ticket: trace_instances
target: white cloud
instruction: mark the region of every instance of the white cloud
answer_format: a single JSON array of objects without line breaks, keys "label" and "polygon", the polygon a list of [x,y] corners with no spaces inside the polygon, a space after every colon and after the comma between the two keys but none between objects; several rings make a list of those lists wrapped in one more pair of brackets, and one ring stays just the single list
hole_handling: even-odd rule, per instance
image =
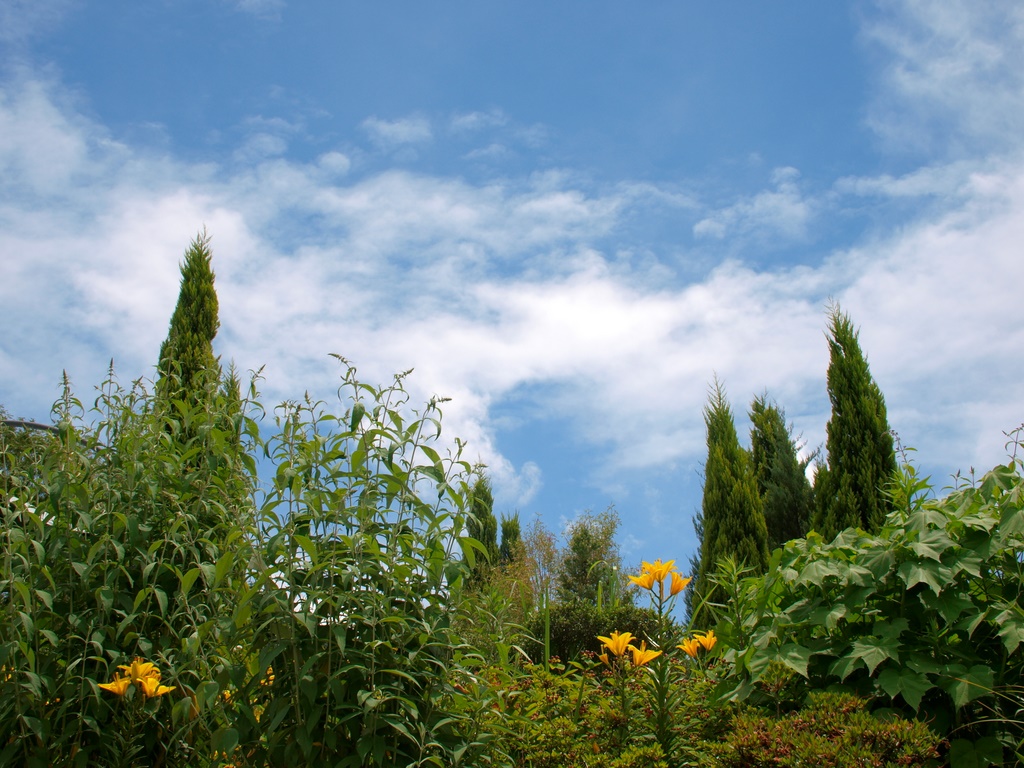
[{"label": "white cloud", "polygon": [[261,160],[265,158],[283,155],[288,147],[287,141],[282,137],[267,133],[256,133],[249,136],[242,145],[235,153],[235,159],[241,162],[248,163]]},{"label": "white cloud", "polygon": [[324,169],[335,175],[342,176],[346,175],[349,171],[351,167],[351,161],[345,154],[337,151],[330,151],[319,156],[317,160],[318,164]]},{"label": "white cloud", "polygon": [[470,133],[503,126],[508,123],[508,117],[500,110],[495,109],[485,112],[477,111],[454,114],[449,123],[449,128],[454,133]]},{"label": "white cloud", "polygon": [[877,196],[897,198],[911,198],[937,196],[962,200],[972,177],[978,170],[978,162],[960,162],[922,167],[900,176],[885,174],[875,177],[844,177],[837,180],[834,185],[835,191],[841,194],[849,194],[861,196]]},{"label": "white cloud", "polygon": [[[352,178],[348,156],[332,151],[305,165],[267,151],[241,159],[240,171],[195,165],[112,142],[103,128],[81,117],[53,83],[28,77],[2,85],[0,105],[0,359],[7,376],[0,386],[0,402],[22,414],[40,417],[65,366],[84,390],[100,380],[111,356],[129,378],[150,373],[177,294],[179,260],[189,239],[204,223],[212,234],[223,325],[218,350],[247,368],[266,365],[268,399],[334,392],[337,370],[326,354],[336,351],[357,362],[368,380],[386,380],[392,371],[417,368],[409,382],[417,398],[441,393],[455,398],[445,408],[446,432],[468,438],[472,455],[489,463],[506,497],[525,505],[545,478],[530,457],[515,465],[502,454],[492,413],[497,405],[528,388],[537,419],[558,418],[607,459],[578,471],[600,487],[620,487],[623,477],[656,467],[698,461],[704,444],[700,412],[712,374],[722,376],[739,415],[753,394],[768,388],[812,446],[822,441],[828,405],[825,396],[824,304],[836,297],[862,327],[862,340],[903,438],[954,468],[998,460],[1000,431],[1020,423],[1024,364],[1020,361],[1019,286],[1024,284],[1024,164],[1006,156],[835,183],[834,194],[948,197],[943,208],[806,267],[760,270],[729,260],[690,284],[654,253],[656,283],[618,270],[613,249],[632,213],[653,208],[673,217],[699,209],[699,196],[672,187],[624,182],[604,190],[561,171],[488,184],[398,171]],[[778,169],[771,188],[724,204],[697,222],[697,235],[803,238],[818,207],[801,193],[796,171]],[[392,145],[431,139],[430,123],[421,118],[387,122],[372,118],[363,125],[376,140]],[[259,123],[255,134],[286,139],[288,126]]]},{"label": "white cloud", "polygon": [[969,0],[949,0],[940,4],[919,0],[880,3],[883,13],[869,16],[865,28],[865,38],[883,51],[883,84],[869,114],[869,123],[891,145],[905,149],[962,152],[982,142],[1004,148],[1019,147],[1024,105],[1024,6],[1014,0],[996,0],[980,3]]},{"label": "white cloud", "polygon": [[791,240],[798,240],[804,237],[813,212],[812,204],[802,196],[798,186],[799,173],[795,168],[785,167],[774,170],[772,180],[776,189],[772,191],[764,191],[722,209],[713,212],[695,224],[693,230],[695,237],[722,239],[728,235],[752,233],[773,236],[780,235]]},{"label": "white cloud", "polygon": [[391,148],[406,144],[415,144],[429,142],[432,138],[432,130],[429,120],[420,116],[415,116],[389,121],[374,116],[363,121],[362,126],[373,142],[384,148]]},{"label": "white cloud", "polygon": [[0,5],[0,41],[8,43],[20,43],[60,21],[72,5],[73,0],[5,0]]}]

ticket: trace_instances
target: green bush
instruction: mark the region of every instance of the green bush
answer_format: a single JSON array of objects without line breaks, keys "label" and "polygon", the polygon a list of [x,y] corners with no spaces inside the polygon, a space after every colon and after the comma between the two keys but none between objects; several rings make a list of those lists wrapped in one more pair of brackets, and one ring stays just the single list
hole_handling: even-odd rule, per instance
[{"label": "green bush", "polygon": [[[462,553],[480,546],[464,537],[467,465],[457,455],[439,455],[440,411],[434,400],[420,413],[409,408],[401,377],[382,389],[359,382],[348,365],[341,384],[342,413],[334,416],[321,402],[286,403],[277,411],[277,429],[263,437],[255,395],[240,405],[211,385],[210,398],[163,403],[138,384],[126,392],[110,380],[87,415],[68,390],[56,409],[57,434],[26,440],[20,432],[0,431],[0,765],[81,765],[300,765],[365,766],[478,764],[488,741],[477,716],[486,699],[455,685],[460,641],[451,628],[466,567]],[[156,665],[162,688],[123,681],[103,689],[137,658]],[[257,455],[271,478],[267,490],[255,490]]]},{"label": "green bush", "polygon": [[959,739],[1004,738],[1007,717],[993,691],[1021,680],[1024,621],[1021,550],[1024,546],[1024,485],[1019,458],[973,482],[965,482],[942,499],[927,498],[928,485],[908,466],[892,490],[893,508],[877,537],[850,528],[828,543],[813,533],[776,551],[766,576],[746,577],[731,563],[718,573],[730,599],[720,607],[717,632],[728,649],[724,657],[731,664],[730,695],[747,699],[772,663],[783,664],[805,678],[813,689],[842,688],[880,701],[908,715],[927,716],[939,733],[948,734],[956,727]]},{"label": "green bush", "polygon": [[810,696],[810,705],[805,709],[778,719],[750,711],[737,715],[726,738],[710,749],[720,768],[784,768],[813,765],[817,768],[889,768],[937,765],[939,738],[922,723],[899,719],[881,720],[864,711],[864,701],[848,694],[815,693]]},{"label": "green bush", "polygon": [[[55,408],[56,434],[40,434],[27,445],[23,436],[0,426],[0,538],[3,542],[0,589],[0,763],[32,766],[188,763],[214,726],[208,707],[198,712],[223,653],[222,623],[244,588],[249,539],[255,530],[252,505],[240,503],[238,489],[249,481],[254,463],[218,446],[238,444],[240,435],[225,435],[221,400],[213,398],[203,406],[180,406],[170,413],[153,408],[153,399],[139,385],[125,392],[112,379],[104,384],[85,426],[82,408],[67,389]],[[145,699],[133,688],[123,699],[99,688],[138,656],[156,664],[170,693]],[[173,440],[176,429],[187,422],[192,432],[189,441]]]},{"label": "green bush", "polygon": [[[664,756],[657,744],[623,744],[619,737],[623,716],[616,700],[599,687],[598,679],[603,673],[589,657],[585,667],[554,664],[550,673],[538,666],[528,666],[524,674],[514,683],[502,715],[505,731],[501,746],[516,768],[583,768],[587,766],[607,766],[665,768]],[[642,733],[646,694],[638,680],[632,689],[638,701],[633,710],[632,733]]]},{"label": "green bush", "polygon": [[[609,636],[612,631],[629,632],[641,639],[651,637],[658,627],[658,614],[651,609],[627,604],[621,604],[612,608],[598,609],[594,604],[576,600],[568,602],[552,604],[550,611],[550,641],[551,655],[563,661],[570,661],[578,658],[584,651],[599,653],[601,649],[597,636]],[[544,616],[542,612],[535,612],[526,623],[529,639],[523,648],[534,661],[543,661]]]},{"label": "green bush", "polygon": [[255,765],[457,765],[469,759],[451,704],[460,693],[452,684],[453,655],[459,643],[452,629],[459,587],[468,570],[460,545],[471,546],[463,537],[469,466],[456,455],[441,456],[433,446],[440,434],[439,402],[431,402],[422,413],[408,412],[401,376],[381,390],[359,382],[348,366],[341,390],[347,406],[342,415],[332,415],[319,403],[286,404],[278,410],[279,432],[266,445],[274,480],[260,507],[260,535],[255,545],[251,587],[232,609],[233,643],[247,649],[245,657],[226,667],[218,682],[232,692],[232,705],[222,738]]}]

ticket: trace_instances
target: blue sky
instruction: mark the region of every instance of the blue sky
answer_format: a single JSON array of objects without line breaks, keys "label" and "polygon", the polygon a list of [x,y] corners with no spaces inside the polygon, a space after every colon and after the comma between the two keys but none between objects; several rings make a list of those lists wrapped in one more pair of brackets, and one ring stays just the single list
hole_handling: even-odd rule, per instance
[{"label": "blue sky", "polygon": [[498,509],[559,529],[585,509],[618,508],[625,560],[689,557],[695,545],[690,519],[700,503],[704,434],[701,412],[713,376],[723,380],[744,438],[750,400],[767,389],[811,449],[823,443],[827,419],[825,307],[834,298],[853,316],[899,437],[941,486],[954,471],[989,467],[1005,457],[1003,433],[1024,421],[1021,295],[1024,278],[1024,10],[1017,2],[694,3],[531,2],[357,3],[318,0],[8,0],[0,8],[0,403],[17,415],[46,420],[64,368],[86,402],[112,360],[122,382],[151,374],[177,296],[179,262],[190,239],[204,226],[211,233],[222,323],[216,351],[246,370],[264,366],[266,400],[334,395],[339,375],[332,351],[354,361],[365,379],[380,381],[409,368],[415,397],[449,396],[445,427],[491,468]]}]

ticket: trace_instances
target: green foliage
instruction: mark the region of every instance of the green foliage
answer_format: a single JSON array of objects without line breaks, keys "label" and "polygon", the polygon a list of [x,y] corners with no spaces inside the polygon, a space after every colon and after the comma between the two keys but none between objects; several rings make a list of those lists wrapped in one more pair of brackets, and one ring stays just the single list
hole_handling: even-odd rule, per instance
[{"label": "green foliage", "polygon": [[508,517],[502,516],[500,523],[501,538],[499,550],[500,561],[504,566],[516,559],[521,557],[523,545],[520,520],[518,512]]},{"label": "green foliage", "polygon": [[721,577],[728,590],[728,606],[716,630],[731,649],[724,657],[732,663],[731,694],[738,698],[750,696],[772,662],[781,663],[808,680],[812,689],[839,687],[879,699],[906,713],[927,714],[940,734],[955,728],[964,740],[1005,736],[1013,711],[993,720],[991,711],[1003,711],[991,692],[1021,680],[1024,627],[1021,551],[1024,546],[1024,483],[1018,458],[1005,465],[996,467],[976,483],[965,483],[940,500],[927,498],[928,485],[908,466],[893,489],[892,510],[878,536],[849,528],[829,544],[814,532],[777,552],[766,575]]},{"label": "green foliage", "polygon": [[214,275],[211,265],[210,239],[204,230],[193,240],[188,249],[181,269],[182,277],[178,301],[171,319],[167,338],[160,347],[157,388],[160,395],[168,401],[183,397],[190,404],[209,392],[211,381],[219,380],[220,370],[211,345],[219,327],[218,300],[214,287]]},{"label": "green foliage", "polygon": [[[587,668],[558,666],[553,673],[531,666],[518,682],[504,713],[505,731],[502,749],[511,757],[513,766],[527,768],[573,768],[614,766],[618,768],[668,768],[657,744],[623,743],[620,738],[623,717],[615,701],[600,690],[599,677],[605,672],[593,671],[591,661]],[[643,705],[636,708],[632,731],[642,731]],[[634,694],[643,701],[643,692],[638,686]]]},{"label": "green foliage", "polygon": [[878,719],[866,712],[863,701],[847,694],[814,693],[806,709],[778,719],[750,711],[737,715],[727,737],[712,749],[720,768],[781,768],[813,765],[819,768],[889,768],[937,765],[939,739],[923,723],[897,719]]},{"label": "green foliage", "polygon": [[226,726],[251,764],[361,766],[464,764],[472,755],[459,730],[467,723],[452,715],[451,704],[461,695],[451,682],[458,639],[452,630],[458,588],[468,571],[461,554],[471,543],[460,535],[466,526],[469,466],[457,454],[441,455],[433,446],[441,436],[439,401],[431,401],[422,412],[409,411],[401,375],[390,386],[378,389],[359,381],[347,365],[341,389],[346,410],[335,416],[319,402],[287,403],[277,411],[278,434],[266,445],[274,481],[260,507],[261,523],[251,587],[232,611],[233,643],[246,651],[223,671],[217,682],[232,693]]},{"label": "green foliage", "polygon": [[604,592],[611,576],[611,589],[617,593],[622,578],[619,574],[621,561],[615,537],[619,526],[618,514],[612,506],[600,513],[585,512],[572,522],[567,529],[568,540],[558,576],[558,598],[564,602],[580,600],[597,605],[599,591]]},{"label": "green foliage", "polygon": [[[58,434],[24,447],[21,435],[0,429],[0,537],[3,541],[0,597],[0,765],[217,765],[219,756],[237,765],[475,765],[488,739],[478,726],[479,701],[453,684],[462,654],[452,626],[466,569],[460,551],[475,545],[459,535],[465,529],[468,467],[457,455],[439,454],[440,412],[433,401],[420,413],[409,410],[400,377],[389,387],[376,388],[358,381],[349,366],[343,380],[344,412],[334,416],[320,403],[285,404],[278,410],[277,431],[264,443],[254,399],[230,405],[222,391],[167,412],[138,384],[128,392],[108,381],[87,421],[69,391],[57,408]],[[149,700],[129,692],[123,697],[97,687],[138,656],[156,664],[169,691]],[[266,455],[272,480],[268,490],[243,502],[223,477],[255,472],[256,452]],[[241,431],[225,433],[225,412],[240,406]],[[186,422],[193,437],[178,440]]]},{"label": "green foliage", "polygon": [[[702,505],[703,534],[700,551],[700,568],[694,583],[694,601],[715,599],[716,593],[710,579],[720,559],[731,557],[744,562],[756,570],[763,570],[768,563],[767,531],[755,480],[749,466],[748,456],[739,443],[731,410],[720,382],[716,379],[704,411],[708,449]],[[700,626],[706,626],[706,619],[697,610],[690,618]]]},{"label": "green foliage", "polygon": [[[653,637],[658,629],[658,614],[653,610],[626,604],[600,609],[593,604],[580,601],[552,604],[550,612],[550,655],[564,661],[576,660],[583,652],[600,653],[600,644],[595,638],[600,635],[609,636],[612,631],[629,632],[640,639]],[[531,616],[527,624],[528,635],[533,638],[525,643],[524,648],[531,659],[543,661],[544,617],[540,611]]]},{"label": "green foliage", "polygon": [[[193,426],[194,436],[187,446],[169,438],[166,419],[154,414],[152,397],[139,384],[126,392],[112,379],[104,384],[86,425],[81,406],[67,388],[54,410],[58,434],[37,440],[28,452],[8,430],[0,427],[0,508],[3,551],[0,581],[0,764],[53,765],[185,764],[194,760],[196,746],[215,728],[209,709],[193,718],[194,696],[203,703],[210,679],[220,664],[222,620],[246,588],[247,541],[254,531],[252,507],[242,505],[214,469],[215,461],[191,462],[195,452],[214,453],[227,440],[220,428],[224,403],[216,398],[177,413]],[[96,687],[137,656],[157,664],[172,693],[135,704]],[[250,460],[230,469],[239,476],[254,469]],[[220,455],[220,462],[235,461],[234,455]]]},{"label": "green foliage", "polygon": [[886,515],[885,487],[897,469],[893,443],[882,393],[870,374],[867,361],[860,348],[858,334],[850,318],[835,304],[830,311],[829,332],[830,362],[826,379],[832,414],[827,426],[827,465],[820,467],[815,479],[816,511],[812,527],[826,539],[831,539],[846,528],[858,527],[870,533],[880,531]]},{"label": "green foliage", "polygon": [[798,459],[798,447],[786,422],[783,410],[762,394],[751,403],[750,417],[752,424],[750,457],[768,533],[768,549],[773,550],[791,539],[803,537],[808,531],[813,508],[813,496],[811,486],[806,476],[807,462]]},{"label": "green foliage", "polygon": [[471,568],[471,581],[478,585],[484,580],[489,569],[499,564],[500,555],[498,544],[498,522],[493,512],[493,495],[488,477],[480,473],[472,486],[470,498],[470,514],[467,518],[467,526],[469,537],[480,543],[483,547],[479,557],[473,557]]}]

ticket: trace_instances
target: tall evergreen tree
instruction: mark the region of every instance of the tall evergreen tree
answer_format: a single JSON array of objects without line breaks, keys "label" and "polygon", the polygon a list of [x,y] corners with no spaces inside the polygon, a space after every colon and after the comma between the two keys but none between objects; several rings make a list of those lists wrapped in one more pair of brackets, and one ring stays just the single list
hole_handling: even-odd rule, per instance
[{"label": "tall evergreen tree", "polygon": [[809,461],[801,461],[798,456],[798,446],[786,421],[784,411],[776,404],[768,400],[767,395],[760,395],[753,400],[749,415],[752,423],[750,457],[768,533],[768,545],[769,551],[781,546],[787,541],[805,536],[813,513],[813,492],[805,472]]},{"label": "tall evergreen tree", "polygon": [[[182,265],[179,298],[171,318],[167,337],[161,346],[157,367],[156,398],[166,428],[186,450],[182,450],[182,471],[200,478],[210,471],[223,484],[233,503],[222,515],[205,515],[200,522],[207,532],[219,527],[228,532],[240,517],[252,513],[251,493],[255,485],[255,464],[250,465],[242,445],[243,407],[240,381],[233,364],[224,376],[213,350],[213,341],[219,328],[218,303],[211,261],[210,239],[204,229],[189,245]],[[171,404],[181,400],[189,413],[183,418]]]},{"label": "tall evergreen tree", "polygon": [[828,540],[850,526],[870,532],[881,530],[886,514],[885,487],[897,469],[893,439],[889,428],[884,398],[873,378],[859,344],[859,335],[849,316],[834,304],[830,311],[829,334],[830,362],[826,379],[832,411],[827,427],[826,447],[827,463],[820,467],[815,479],[816,502],[814,528]]},{"label": "tall evergreen tree", "polygon": [[[747,452],[740,446],[732,413],[721,384],[716,378],[704,411],[708,449],[702,505],[703,529],[700,566],[696,587],[696,605],[706,598],[716,602],[718,597],[710,585],[710,576],[715,573],[719,561],[728,556],[760,573],[766,568],[768,559],[767,530],[755,479],[750,467]],[[699,625],[709,617],[699,614],[692,617]]]},{"label": "tall evergreen tree", "polygon": [[178,301],[171,319],[167,338],[161,346],[158,365],[157,393],[164,399],[183,397],[191,404],[196,404],[208,397],[215,382],[219,381],[220,369],[211,345],[219,327],[218,304],[211,261],[210,239],[204,230],[193,240],[185,254],[185,259],[181,269],[181,284]]},{"label": "tall evergreen tree", "polygon": [[500,563],[504,565],[510,563],[518,557],[523,546],[519,513],[515,512],[509,518],[503,515],[500,522],[500,530],[501,534],[499,550]]},{"label": "tall evergreen tree", "polygon": [[471,581],[481,583],[490,567],[498,564],[500,555],[497,538],[498,523],[493,511],[493,495],[489,479],[484,474],[480,474],[473,485],[471,493],[471,515],[468,519],[468,532],[470,536],[483,544],[486,550],[486,558],[477,556],[472,570]]},{"label": "tall evergreen tree", "polygon": [[685,614],[688,620],[692,618],[697,607],[696,597],[700,590],[701,552],[704,535],[703,512],[699,509],[695,512],[693,523],[696,540],[698,544],[695,552],[690,555],[688,566],[688,573],[692,580],[691,587],[684,592],[684,600]]}]

